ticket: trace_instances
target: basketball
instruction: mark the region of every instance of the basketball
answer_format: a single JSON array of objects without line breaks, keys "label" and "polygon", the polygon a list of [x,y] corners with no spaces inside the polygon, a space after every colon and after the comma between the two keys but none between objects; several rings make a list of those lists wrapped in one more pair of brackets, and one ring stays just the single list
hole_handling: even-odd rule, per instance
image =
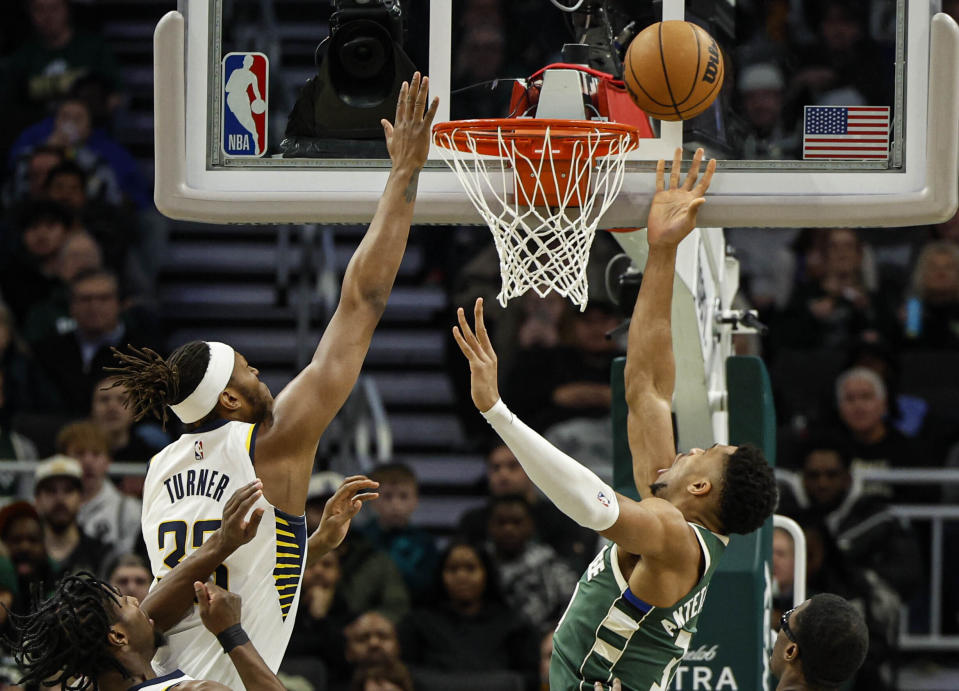
[{"label": "basketball", "polygon": [[262,99],[255,99],[251,104],[251,109],[254,114],[261,114],[265,111],[266,107],[266,102]]},{"label": "basketball", "polygon": [[724,59],[717,43],[707,32],[697,25],[680,19],[652,24],[637,35],[628,48],[624,62],[624,80],[634,102],[649,116],[661,120],[674,121],[692,119],[711,105],[720,92],[724,77]]}]

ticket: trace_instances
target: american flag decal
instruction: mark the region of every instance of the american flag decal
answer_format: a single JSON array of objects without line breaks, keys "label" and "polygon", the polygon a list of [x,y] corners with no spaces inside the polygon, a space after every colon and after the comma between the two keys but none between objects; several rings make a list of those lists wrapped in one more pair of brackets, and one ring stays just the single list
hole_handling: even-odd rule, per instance
[{"label": "american flag decal", "polygon": [[803,159],[884,160],[889,158],[889,107],[851,106],[804,106],[804,121]]}]

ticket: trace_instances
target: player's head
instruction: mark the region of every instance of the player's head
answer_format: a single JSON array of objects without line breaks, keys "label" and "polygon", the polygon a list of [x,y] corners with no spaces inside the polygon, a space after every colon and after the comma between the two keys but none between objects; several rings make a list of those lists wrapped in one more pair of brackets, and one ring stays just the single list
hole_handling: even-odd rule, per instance
[{"label": "player's head", "polygon": [[168,405],[185,424],[202,424],[217,419],[260,422],[272,416],[273,399],[266,385],[259,380],[257,369],[250,365],[244,356],[223,343],[192,341],[178,348],[165,360],[152,350],[131,348],[129,353],[113,352],[123,366],[110,369],[118,373],[118,382],[129,389],[128,405],[133,407],[135,421],[151,413],[166,423]]},{"label": "player's head", "polygon": [[685,454],[678,455],[670,467],[662,470],[656,482],[650,486],[651,493],[676,505],[687,517],[705,520],[725,534],[733,533],[746,534],[758,529],[773,512],[779,499],[774,475],[760,449],[750,444],[735,446],[717,444],[705,450],[696,448]]},{"label": "player's head", "polygon": [[106,673],[118,674],[125,679],[131,676],[127,668],[131,661],[137,659],[149,661],[164,641],[135,598],[121,596],[107,584],[86,573],[62,578],[51,597],[42,602],[36,592],[31,613],[24,615],[10,614],[15,635],[8,643],[24,676],[20,683],[42,686],[45,681],[53,681],[72,691],[96,688],[96,680]]},{"label": "player's head", "polygon": [[253,66],[254,60],[253,55],[246,55],[243,59],[243,66],[245,69],[249,69]]},{"label": "player's head", "polygon": [[854,675],[864,661],[869,646],[867,625],[859,611],[843,598],[833,594],[823,593],[810,598],[794,609],[783,613],[780,630],[774,646],[770,666],[774,675],[782,679],[789,669],[801,674],[807,688],[815,691],[839,688]]}]

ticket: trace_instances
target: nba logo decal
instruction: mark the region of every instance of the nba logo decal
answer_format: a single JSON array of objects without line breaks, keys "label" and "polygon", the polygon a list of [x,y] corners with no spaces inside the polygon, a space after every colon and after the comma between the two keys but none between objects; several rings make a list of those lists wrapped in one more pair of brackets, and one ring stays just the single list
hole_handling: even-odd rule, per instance
[{"label": "nba logo decal", "polygon": [[233,157],[258,157],[264,155],[267,144],[268,80],[268,59],[263,53],[229,53],[223,58],[222,71],[222,148],[225,155]]},{"label": "nba logo decal", "polygon": [[202,440],[196,440],[194,445],[195,451],[195,460],[203,460],[204,456]]}]

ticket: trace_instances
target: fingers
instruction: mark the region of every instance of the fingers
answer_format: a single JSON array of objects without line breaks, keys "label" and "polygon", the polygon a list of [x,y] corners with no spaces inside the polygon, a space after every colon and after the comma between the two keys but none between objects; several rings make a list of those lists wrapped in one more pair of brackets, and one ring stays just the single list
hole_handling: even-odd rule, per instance
[{"label": "fingers", "polygon": [[262,483],[258,482],[259,487],[254,488],[253,492],[241,500],[238,508],[240,516],[245,516],[252,508],[262,495]]},{"label": "fingers", "polygon": [[261,508],[254,510],[248,523],[244,528],[245,532],[251,535],[255,535],[265,511]]},{"label": "fingers", "polygon": [[388,143],[392,137],[393,131],[393,127],[391,123],[386,119],[382,119],[380,122],[384,130],[384,135]]},{"label": "fingers", "polygon": [[439,104],[439,97],[434,97],[431,104],[429,109],[426,113],[424,118],[425,124],[429,127],[432,123],[435,116],[437,112]]},{"label": "fingers", "polygon": [[241,508],[251,497],[255,495],[254,502],[262,492],[262,481],[258,478],[253,481],[243,486],[232,495],[224,507],[224,515],[228,512],[235,511],[238,504]]},{"label": "fingers", "polygon": [[454,326],[452,330],[453,336],[461,350],[461,351],[466,358],[471,361],[477,358],[477,356],[467,343],[460,332],[458,326]]},{"label": "fingers", "polygon": [[683,185],[683,189],[688,190],[692,190],[699,175],[702,160],[704,153],[704,149],[700,147],[696,151]]},{"label": "fingers", "polygon": [[350,518],[351,518],[358,514],[365,502],[379,498],[379,494],[374,492],[369,492],[356,495],[352,500],[351,505]]},{"label": "fingers", "polygon": [[334,498],[346,496],[351,497],[358,492],[365,490],[374,489],[378,487],[379,483],[363,476],[353,476],[343,482],[334,495]]},{"label": "fingers", "polygon": [[656,191],[661,192],[665,190],[665,161],[661,159],[657,162],[656,179]]},{"label": "fingers", "polygon": [[495,353],[488,335],[484,320],[483,303],[483,298],[477,298],[474,308],[474,319],[476,331],[480,346],[490,358],[495,357]]},{"label": "fingers", "polygon": [[678,189],[680,185],[681,169],[681,163],[682,151],[681,147],[677,147],[674,152],[670,176],[670,183],[669,188],[672,190]]},{"label": "fingers", "polygon": [[715,159],[710,159],[707,165],[705,174],[693,190],[697,196],[704,196],[709,187],[716,168],[717,164]]},{"label": "fingers", "polygon": [[396,113],[394,120],[394,123],[398,125],[401,122],[405,121],[408,113],[408,102],[410,86],[408,82],[404,81],[401,87],[397,102]]},{"label": "fingers", "polygon": [[457,313],[460,331],[473,352],[478,355],[483,352],[477,339],[467,321],[465,315],[465,310],[462,308],[458,308]]},{"label": "fingers", "polygon": [[205,584],[199,581],[194,581],[194,589],[198,604],[201,616],[209,612],[210,602],[210,596]]},{"label": "fingers", "polygon": [[414,83],[417,87],[412,92],[414,103],[413,113],[412,114],[414,121],[419,121],[423,119],[428,97],[428,93],[429,81],[428,77],[423,77],[419,84],[415,84],[418,75],[414,75]]}]

